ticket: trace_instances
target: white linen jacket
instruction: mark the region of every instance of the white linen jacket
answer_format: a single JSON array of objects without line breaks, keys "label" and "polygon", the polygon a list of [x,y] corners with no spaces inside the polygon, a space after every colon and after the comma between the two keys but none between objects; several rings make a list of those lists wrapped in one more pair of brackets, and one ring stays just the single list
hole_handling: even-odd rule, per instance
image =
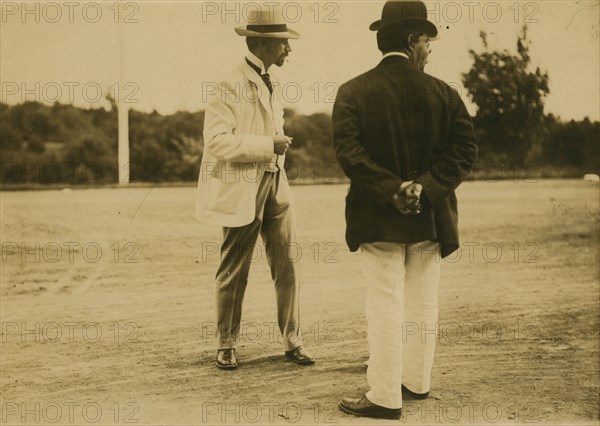
[{"label": "white linen jacket", "polygon": [[277,80],[271,75],[271,79],[274,90],[272,95],[259,75],[248,65],[245,60],[237,66],[219,83],[210,87],[211,91],[205,117],[203,136],[205,146],[198,181],[196,205],[196,219],[224,227],[240,227],[249,224],[254,220],[256,212],[256,197],[260,182],[269,163],[276,161],[283,172],[284,157],[274,155],[273,135],[283,134],[283,109],[278,101],[281,92]]}]

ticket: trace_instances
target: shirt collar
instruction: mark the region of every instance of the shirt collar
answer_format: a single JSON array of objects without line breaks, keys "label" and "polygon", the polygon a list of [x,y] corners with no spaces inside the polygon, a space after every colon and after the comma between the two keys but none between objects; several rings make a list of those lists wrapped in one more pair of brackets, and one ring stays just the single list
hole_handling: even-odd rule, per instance
[{"label": "shirt collar", "polygon": [[402,52],[388,52],[383,56],[383,60],[384,59],[391,56],[399,56],[403,57],[407,59],[410,59],[408,55]]},{"label": "shirt collar", "polygon": [[266,71],[264,65],[261,59],[259,58],[251,52],[248,52],[246,56],[247,59],[260,69],[260,73],[265,75]]}]

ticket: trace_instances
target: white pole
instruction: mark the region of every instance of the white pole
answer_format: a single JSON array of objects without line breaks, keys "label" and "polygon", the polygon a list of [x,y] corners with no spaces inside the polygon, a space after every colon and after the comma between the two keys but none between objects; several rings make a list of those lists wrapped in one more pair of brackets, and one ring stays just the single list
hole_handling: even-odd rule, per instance
[{"label": "white pole", "polygon": [[118,104],[118,161],[119,171],[118,175],[120,184],[128,184],[130,180],[129,148],[129,124],[128,126],[129,107],[126,103],[120,102]]},{"label": "white pole", "polygon": [[128,184],[130,180],[130,171],[129,138],[129,125],[128,121],[129,115],[129,105],[123,101],[121,92],[125,84],[123,76],[124,44],[124,40],[122,26],[122,22],[120,19],[119,24],[119,80],[116,93],[118,97],[116,100],[118,111],[118,162],[119,172],[118,174],[119,184]]}]

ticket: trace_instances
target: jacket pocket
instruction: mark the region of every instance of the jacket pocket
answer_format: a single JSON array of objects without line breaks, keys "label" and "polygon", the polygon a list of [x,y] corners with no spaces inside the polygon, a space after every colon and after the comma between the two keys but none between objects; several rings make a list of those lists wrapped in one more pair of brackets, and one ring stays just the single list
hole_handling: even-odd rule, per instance
[{"label": "jacket pocket", "polygon": [[241,206],[244,201],[243,193],[240,192],[240,187],[239,183],[225,183],[216,178],[211,183],[211,189],[209,198],[208,209],[220,213],[232,215],[240,212]]}]

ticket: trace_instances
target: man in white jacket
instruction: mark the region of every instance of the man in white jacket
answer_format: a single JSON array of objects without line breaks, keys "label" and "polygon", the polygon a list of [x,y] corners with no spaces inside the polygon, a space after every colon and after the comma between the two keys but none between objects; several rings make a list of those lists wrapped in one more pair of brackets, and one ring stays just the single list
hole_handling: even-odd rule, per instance
[{"label": "man in white jacket", "polygon": [[245,36],[249,51],[244,59],[214,89],[205,114],[204,133],[205,148],[199,177],[197,203],[197,218],[222,227],[221,262],[216,275],[217,303],[217,349],[216,365],[223,369],[234,369],[238,366],[235,351],[239,336],[243,300],[254,249],[260,233],[265,246],[265,252],[275,286],[279,327],[283,337],[284,348],[287,358],[301,365],[314,364],[312,356],[303,348],[299,319],[299,278],[293,260],[296,241],[294,212],[290,190],[284,168],[285,153],[293,141],[283,133],[283,110],[279,102],[279,85],[267,72],[272,65],[282,66],[291,50],[288,39],[299,39],[299,34],[287,27],[280,8],[272,7],[265,10],[253,10],[246,27],[235,28],[237,35]]}]

